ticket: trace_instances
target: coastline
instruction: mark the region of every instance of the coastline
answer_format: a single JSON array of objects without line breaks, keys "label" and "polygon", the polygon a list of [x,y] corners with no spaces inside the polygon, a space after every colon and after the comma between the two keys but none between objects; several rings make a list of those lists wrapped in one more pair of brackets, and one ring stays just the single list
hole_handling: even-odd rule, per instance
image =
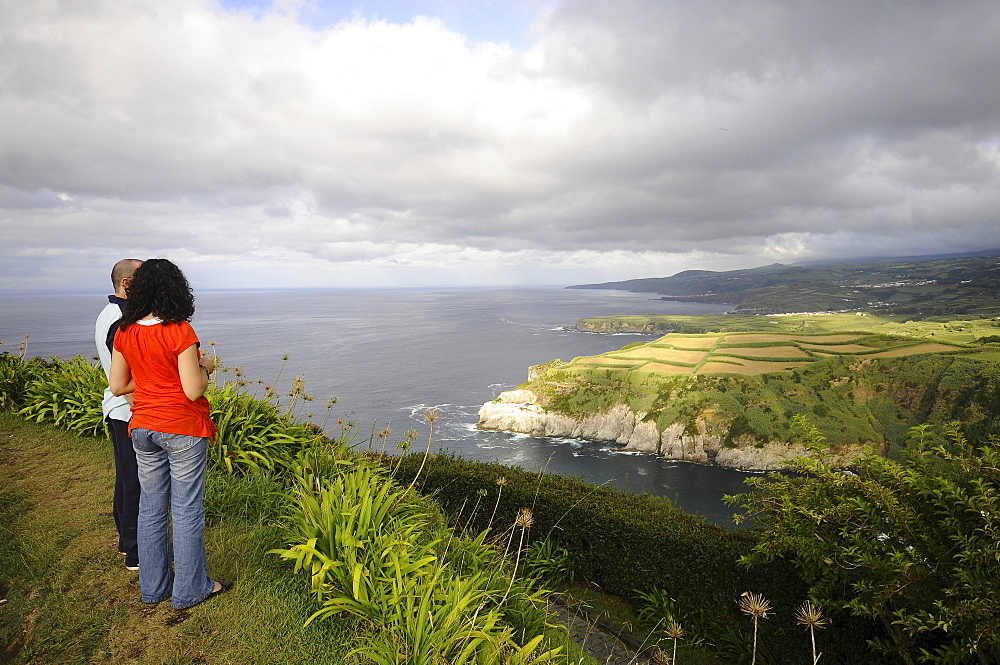
[{"label": "coastline", "polygon": [[[669,460],[750,472],[789,470],[791,461],[810,454],[803,444],[798,442],[773,442],[761,443],[750,440],[741,441],[736,447],[723,445],[725,427],[702,418],[697,423],[698,434],[685,433],[684,424],[674,423],[660,432],[655,422],[645,420],[646,414],[633,412],[625,404],[619,404],[604,412],[581,418],[577,418],[547,411],[532,390],[518,389],[503,392],[494,400],[486,403],[480,408],[477,429],[520,433],[535,437],[566,438],[612,443],[622,446],[623,450],[657,455]],[[851,446],[834,454],[834,466],[848,467],[861,451],[860,446]]]}]

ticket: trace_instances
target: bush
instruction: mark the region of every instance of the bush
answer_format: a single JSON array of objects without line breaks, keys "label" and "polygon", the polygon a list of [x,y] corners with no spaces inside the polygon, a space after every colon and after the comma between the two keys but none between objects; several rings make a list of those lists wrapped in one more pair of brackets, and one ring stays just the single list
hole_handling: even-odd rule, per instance
[{"label": "bush", "polygon": [[[745,590],[763,593],[774,604],[775,614],[762,638],[762,648],[775,654],[775,663],[798,663],[800,654],[808,652],[808,637],[794,622],[795,609],[805,598],[806,586],[792,562],[780,559],[748,569],[738,564],[739,559],[750,552],[757,540],[747,531],[731,532],[676,509],[667,499],[645,495],[631,495],[570,478],[530,472],[493,463],[472,462],[440,454],[428,462],[417,488],[436,500],[457,524],[468,524],[468,530],[488,529],[507,537],[521,507],[532,509],[534,521],[529,539],[531,544],[548,539],[568,549],[575,577],[580,583],[599,586],[604,592],[625,598],[638,608],[643,607],[642,595],[658,588],[668,590],[688,632],[712,638],[745,620],[735,602]],[[872,663],[863,643],[879,631],[871,622],[848,618],[838,623],[841,641],[824,649],[831,662]],[[411,455],[401,459],[396,476],[402,484],[411,480],[421,458]]]},{"label": "bush", "polygon": [[[530,542],[551,538],[572,551],[576,577],[598,584],[609,593],[634,598],[633,589],[669,588],[685,607],[701,607],[712,622],[723,621],[732,615],[731,601],[744,590],[745,574],[734,563],[748,550],[753,542],[742,535],[708,523],[704,519],[681,512],[664,499],[646,495],[632,495],[558,475],[530,473],[521,469],[439,455],[428,463],[421,481],[422,491],[437,500],[456,520],[467,521],[471,530],[503,531],[515,522],[519,509],[531,508],[534,518]],[[410,482],[420,457],[410,456],[403,459],[397,474],[402,483]],[[482,489],[489,493],[483,501],[489,508],[468,516],[459,514]]]},{"label": "bush", "polygon": [[[59,361],[38,371],[33,381],[29,383],[24,398],[27,404],[18,412],[24,417],[37,422],[48,421],[58,426],[82,434],[94,436],[103,431],[105,427],[101,404],[107,381],[101,368],[79,355],[68,361]],[[24,365],[31,367],[33,361],[24,361]]]},{"label": "bush", "polygon": [[215,444],[210,451],[214,465],[230,473],[245,473],[287,469],[297,453],[303,446],[321,439],[323,434],[314,426],[294,421],[282,412],[278,406],[272,402],[259,399],[245,392],[241,386],[228,382],[222,386],[211,385],[206,394],[211,404],[211,416],[217,427]]},{"label": "bush", "polygon": [[[752,479],[749,483],[756,491],[731,498],[758,521],[758,540],[745,563],[772,561],[777,557],[793,556],[810,581],[809,597],[834,611],[840,611],[838,625],[847,614],[882,621],[891,637],[870,640],[876,648],[915,660],[940,663],[993,662],[1000,660],[1000,559],[996,556],[1000,533],[1000,451],[997,439],[968,440],[956,422],[935,429],[923,424],[910,430],[909,444],[900,460],[890,460],[869,449],[850,475],[828,467],[821,454],[798,461],[802,475]],[[814,427],[812,441],[822,441]]]},{"label": "bush", "polygon": [[312,589],[322,606],[308,621],[343,614],[354,616],[376,632],[361,639],[354,653],[378,663],[396,663],[401,652],[413,663],[466,662],[512,665],[520,663],[566,662],[560,646],[545,650],[543,594],[530,591],[527,584],[514,578],[502,555],[484,542],[485,537],[459,545],[459,554],[448,560],[442,552],[450,550],[450,533],[435,524],[434,516],[419,496],[403,488],[366,460],[326,459],[310,450],[295,467],[297,505],[291,515],[290,547],[273,552],[295,563],[295,570],[309,572]]},{"label": "bush", "polygon": [[3,352],[0,356],[0,408],[11,411],[17,411],[27,405],[28,388],[30,384],[37,380],[53,364],[37,358],[23,359],[18,356]]}]

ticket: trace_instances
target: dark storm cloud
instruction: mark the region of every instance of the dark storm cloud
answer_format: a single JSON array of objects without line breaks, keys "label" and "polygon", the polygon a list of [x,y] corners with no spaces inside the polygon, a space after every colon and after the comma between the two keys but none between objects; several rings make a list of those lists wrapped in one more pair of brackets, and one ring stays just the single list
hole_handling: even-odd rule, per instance
[{"label": "dark storm cloud", "polygon": [[995,80],[1000,63],[1000,7],[983,2],[688,2],[578,0],[556,4],[535,20],[530,45],[471,41],[431,17],[400,24],[357,17],[322,29],[299,22],[294,1],[271,11],[233,12],[209,0],[171,2],[91,0],[72,4],[5,3],[0,12],[0,231],[13,240],[0,255],[0,269],[15,275],[24,256],[60,262],[59,272],[119,253],[105,247],[108,228],[128,254],[172,254],[203,263],[205,278],[235,279],[234,266],[273,283],[304,267],[316,283],[339,282],[363,273],[385,283],[521,280],[531,264],[553,267],[541,281],[588,281],[588,271],[610,278],[666,274],[683,269],[744,267],[781,260],[956,251],[1000,246],[1000,105]]}]

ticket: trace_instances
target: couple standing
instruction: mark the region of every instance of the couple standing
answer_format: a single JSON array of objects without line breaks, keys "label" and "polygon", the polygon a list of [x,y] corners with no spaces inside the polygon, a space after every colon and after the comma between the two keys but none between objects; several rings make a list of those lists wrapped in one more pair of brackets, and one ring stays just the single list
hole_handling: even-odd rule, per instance
[{"label": "couple standing", "polygon": [[204,540],[205,514],[203,503],[208,445],[215,432],[205,394],[216,359],[200,357],[198,338],[188,322],[194,312],[194,298],[189,284],[178,267],[166,259],[126,259],[116,263],[111,273],[115,293],[96,321],[95,340],[103,367],[110,383],[101,405],[113,440],[116,475],[113,516],[119,533],[119,546],[129,570],[138,570],[143,603],[157,603],[171,597],[174,608],[188,608],[232,586],[209,578]]}]

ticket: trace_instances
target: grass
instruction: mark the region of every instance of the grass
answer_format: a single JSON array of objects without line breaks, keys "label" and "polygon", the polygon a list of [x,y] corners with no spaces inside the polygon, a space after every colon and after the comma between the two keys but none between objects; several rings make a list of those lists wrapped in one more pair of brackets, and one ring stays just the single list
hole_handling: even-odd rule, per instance
[{"label": "grass", "polygon": [[114,474],[110,443],[100,438],[82,437],[0,412],[0,597],[0,641],[8,646],[0,654],[2,663],[217,664],[340,663],[352,646],[353,632],[345,622],[331,621],[308,627],[302,626],[315,607],[306,584],[266,550],[281,545],[282,532],[267,514],[242,513],[211,505],[220,501],[256,503],[251,497],[263,498],[269,489],[265,480],[241,492],[219,491],[227,479],[213,475],[209,477],[209,514],[228,514],[225,519],[211,519],[206,535],[211,575],[219,579],[236,581],[232,592],[188,610],[173,610],[168,603],[147,606],[140,602],[137,574],[125,570],[116,551],[117,538],[110,512]]},{"label": "grass", "polygon": [[[317,613],[316,581],[305,578],[274,553],[288,543],[290,519],[287,483],[276,472],[238,476],[210,469],[206,491],[207,526],[206,535],[210,573],[214,579],[235,581],[234,591],[188,610],[173,610],[168,602],[152,606],[140,602],[137,574],[124,570],[110,509],[114,475],[110,444],[105,438],[82,436],[23,419],[9,413],[0,413],[0,640],[9,645],[0,655],[0,663],[88,663],[197,664],[360,663],[384,647],[395,653],[399,629],[411,629],[419,612],[399,602],[397,622],[359,620],[358,616],[331,616],[309,623]],[[451,567],[437,567],[434,579],[418,573],[400,576],[398,581],[421,589],[403,599],[421,603],[432,598],[437,609],[429,628],[419,633],[439,646],[443,640],[462,641],[464,633],[443,621],[456,616],[462,600],[472,592],[511,599],[499,610],[476,612],[482,622],[499,620],[503,611],[516,628],[520,615],[530,636],[545,633],[530,643],[566,655],[554,661],[597,665],[559,628],[546,626],[543,608],[525,614],[525,583],[500,577],[481,589],[473,588],[484,575],[446,576]],[[411,519],[403,526],[426,534],[423,540],[443,537],[444,517],[427,513],[433,524]],[[530,646],[500,644],[502,649],[520,649],[523,661],[508,652],[502,662],[543,662],[545,656]],[[361,504],[339,501],[334,512],[344,517]],[[355,541],[358,531],[348,527],[335,532]],[[363,480],[360,488],[371,492],[378,484]],[[504,629],[508,638],[523,638],[517,630]],[[499,573],[503,562],[493,561],[490,569]],[[425,545],[433,550],[441,540],[427,540]],[[442,595],[453,586],[458,596]],[[406,494],[396,486],[393,496]]]},{"label": "grass", "polygon": [[1000,334],[1000,320],[989,318],[945,321],[909,320],[904,317],[848,314],[821,314],[804,316],[760,316],[714,315],[689,316],[675,315],[627,315],[584,318],[576,323],[579,329],[600,332],[615,332],[682,333],[689,345],[692,333],[730,332],[834,334],[863,332],[917,337],[958,344],[968,344],[979,338]]},{"label": "grass", "polygon": [[599,355],[575,358],[570,364],[552,367],[549,371],[564,371],[570,367],[583,373],[608,369],[639,370],[647,375],[666,374],[714,374],[727,373],[749,375],[790,370],[814,359],[832,355],[877,355],[881,357],[893,357],[926,353],[957,352],[966,351],[963,347],[937,340],[921,342],[909,336],[889,337],[862,332],[836,334],[778,333],[718,333],[699,338],[700,348],[691,349],[692,338],[670,334],[646,344],[633,344],[624,349]]}]

